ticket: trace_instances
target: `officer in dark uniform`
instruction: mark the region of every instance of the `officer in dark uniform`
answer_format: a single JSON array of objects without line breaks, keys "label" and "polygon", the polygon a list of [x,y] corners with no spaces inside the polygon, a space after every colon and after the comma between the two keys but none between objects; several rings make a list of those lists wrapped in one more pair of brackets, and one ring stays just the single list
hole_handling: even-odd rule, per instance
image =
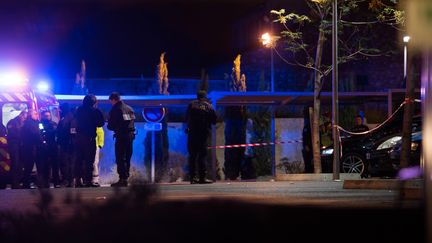
[{"label": "officer in dark uniform", "polygon": [[133,109],[122,101],[120,96],[117,92],[113,92],[109,97],[109,99],[112,105],[112,109],[109,113],[108,125],[107,129],[114,131],[114,136],[116,140],[115,145],[115,154],[117,167],[117,171],[119,175],[119,181],[110,185],[113,187],[126,187],[128,184],[127,179],[129,178],[130,162],[133,150],[133,141],[135,137],[135,125],[134,127],[135,115]]},{"label": "officer in dark uniform", "polygon": [[10,155],[11,161],[12,183],[12,189],[16,189],[20,188],[20,183],[22,179],[23,173],[23,169],[24,167],[21,154],[23,153],[21,149],[22,141],[21,132],[24,122],[27,118],[27,110],[23,110],[18,116],[11,120],[7,124],[7,137],[8,147]]},{"label": "officer in dark uniform", "polygon": [[74,120],[74,115],[67,103],[65,103],[60,106],[61,114],[61,119],[59,122],[57,129],[57,141],[59,153],[59,163],[60,171],[62,182],[64,186],[69,187],[73,186],[73,177],[74,149],[72,141],[72,132],[75,132],[71,128],[72,121]]},{"label": "officer in dark uniform", "polygon": [[52,174],[53,183],[55,188],[60,188],[59,167],[57,152],[56,135],[57,123],[52,121],[52,117],[50,111],[44,111],[41,115],[41,121],[40,126],[42,141],[40,145],[39,152],[40,157],[39,158],[43,166],[42,176],[43,182],[44,187],[49,187],[50,174]]},{"label": "officer in dark uniform", "polygon": [[[215,111],[212,106],[207,100],[207,93],[201,89],[197,94],[197,100],[192,101],[187,108],[187,113],[186,117],[188,138],[189,166],[189,175],[191,184],[201,183],[202,184],[212,183],[212,181],[206,179],[206,167],[205,163],[207,154],[208,140],[210,133],[211,125],[216,123],[217,116]],[[198,179],[195,177],[196,175],[195,167],[196,163],[198,167]]]},{"label": "officer in dark uniform", "polygon": [[31,183],[31,177],[34,164],[36,163],[36,167],[38,172],[38,177],[40,178],[43,167],[41,163],[38,159],[38,152],[39,146],[41,142],[41,136],[39,127],[38,112],[35,110],[29,110],[29,114],[23,125],[22,130],[23,137],[22,142],[22,147],[23,151],[22,156],[24,164],[23,187],[26,188],[35,188]]},{"label": "officer in dark uniform", "polygon": [[89,94],[84,97],[82,105],[76,110],[76,151],[77,149],[76,157],[75,170],[76,174],[75,177],[79,179],[82,178],[83,182],[79,180],[75,183],[77,187],[88,187],[92,186],[91,182],[92,180],[93,166],[96,150],[96,128],[104,126],[105,120],[102,111],[96,108],[97,99],[94,95]]}]

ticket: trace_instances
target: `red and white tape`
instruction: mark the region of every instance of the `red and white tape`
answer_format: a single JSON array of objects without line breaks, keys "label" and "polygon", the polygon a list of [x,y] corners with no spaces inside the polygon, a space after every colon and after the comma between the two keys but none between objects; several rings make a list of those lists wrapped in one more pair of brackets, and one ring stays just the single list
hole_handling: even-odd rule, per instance
[{"label": "red and white tape", "polygon": [[212,149],[216,149],[233,148],[250,147],[265,146],[283,144],[287,144],[302,143],[302,140],[291,140],[289,141],[270,142],[266,143],[256,143],[242,144],[228,145],[210,146],[207,148]]}]

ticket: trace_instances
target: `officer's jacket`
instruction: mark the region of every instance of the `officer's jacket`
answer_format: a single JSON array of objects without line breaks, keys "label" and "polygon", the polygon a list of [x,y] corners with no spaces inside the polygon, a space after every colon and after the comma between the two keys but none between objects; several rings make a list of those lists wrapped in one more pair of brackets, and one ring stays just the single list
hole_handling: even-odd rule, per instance
[{"label": "officer's jacket", "polygon": [[9,141],[16,140],[14,141],[20,140],[21,136],[21,130],[24,124],[24,123],[18,115],[17,117],[16,117],[8,122],[7,125],[7,136]]},{"label": "officer's jacket", "polygon": [[129,134],[134,132],[135,130],[134,122],[136,118],[133,109],[129,106],[127,105],[122,101],[117,102],[112,108],[109,113],[108,123],[107,128],[110,130],[114,131],[115,135],[116,136],[129,135]]},{"label": "officer's jacket", "polygon": [[192,132],[208,132],[211,127],[211,125],[216,123],[217,118],[216,113],[211,104],[206,101],[202,100],[193,100],[189,105],[187,111],[186,119],[189,131]]},{"label": "officer's jacket", "polygon": [[42,142],[45,144],[51,145],[55,145],[56,143],[56,134],[57,124],[53,121],[46,120],[42,120],[40,124],[42,125],[39,127],[41,131]]},{"label": "officer's jacket", "polygon": [[41,141],[41,137],[39,125],[39,121],[38,120],[34,120],[29,117],[29,118],[25,120],[22,130],[22,134],[24,135],[25,133],[25,139],[22,140],[24,146],[35,146],[39,145]]},{"label": "officer's jacket", "polygon": [[82,105],[77,109],[76,116],[76,120],[77,124],[76,129],[77,134],[80,134],[89,137],[95,138],[96,136],[96,129],[97,127],[101,127],[103,126],[105,122],[102,111],[96,108],[89,106]]},{"label": "officer's jacket", "polygon": [[71,125],[73,118],[74,120],[73,114],[69,113],[66,116],[61,119],[58,125],[57,130],[57,143],[64,148],[71,146],[72,141],[71,138]]}]

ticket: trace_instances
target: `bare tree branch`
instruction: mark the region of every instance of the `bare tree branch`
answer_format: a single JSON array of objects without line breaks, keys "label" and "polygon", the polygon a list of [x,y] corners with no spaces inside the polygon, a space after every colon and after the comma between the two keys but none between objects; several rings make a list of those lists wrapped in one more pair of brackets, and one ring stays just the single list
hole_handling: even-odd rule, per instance
[{"label": "bare tree branch", "polygon": [[322,9],[318,7],[316,3],[311,3],[309,0],[305,0],[305,1],[308,6],[312,11],[312,12],[318,16],[322,17],[320,16],[322,16],[321,10]]},{"label": "bare tree branch", "polygon": [[343,24],[352,25],[366,25],[379,23],[382,22],[377,20],[375,21],[361,21],[357,22],[351,21],[342,20],[342,19],[339,21]]},{"label": "bare tree branch", "polygon": [[281,55],[277,49],[275,48],[273,48],[273,49],[278,56],[286,63],[290,65],[303,67],[304,68],[310,69],[319,72],[322,76],[323,74],[324,73],[320,70],[315,68],[315,67],[307,65],[301,63],[296,60],[294,60],[294,63],[289,61]]}]

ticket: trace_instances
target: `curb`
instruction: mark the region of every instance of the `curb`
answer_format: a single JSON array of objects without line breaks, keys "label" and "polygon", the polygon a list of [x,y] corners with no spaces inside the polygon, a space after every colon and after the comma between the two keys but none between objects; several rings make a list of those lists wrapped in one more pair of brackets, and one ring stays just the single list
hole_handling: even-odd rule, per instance
[{"label": "curb", "polygon": [[424,180],[420,179],[409,180],[389,179],[362,179],[360,180],[345,180],[343,184],[343,189],[373,189],[388,190],[411,189],[422,189],[423,187]]},{"label": "curb", "polygon": [[[322,173],[320,174],[280,174],[276,175],[276,181],[333,181],[333,174],[331,173]],[[356,180],[356,179],[360,180],[360,174],[348,173],[340,173],[340,179],[341,181],[350,180]]]}]

